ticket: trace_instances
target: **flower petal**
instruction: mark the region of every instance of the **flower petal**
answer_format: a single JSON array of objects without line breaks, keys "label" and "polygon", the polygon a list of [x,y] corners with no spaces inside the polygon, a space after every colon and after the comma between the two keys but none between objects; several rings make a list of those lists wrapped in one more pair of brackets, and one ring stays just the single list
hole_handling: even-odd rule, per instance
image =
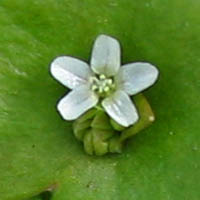
[{"label": "flower petal", "polygon": [[123,126],[127,127],[130,125],[134,124],[139,118],[137,111],[133,103],[128,95],[123,91],[118,90],[111,96],[103,100],[102,105],[110,117],[112,117],[115,121]]},{"label": "flower petal", "polygon": [[103,74],[109,76],[107,77],[117,74],[118,71],[120,66],[120,47],[119,42],[115,39],[111,37],[104,35],[99,35],[95,42],[92,53],[91,62],[91,66],[93,71],[98,74]]},{"label": "flower petal", "polygon": [[139,62],[135,63],[127,64],[121,67],[116,77],[116,82],[118,86],[118,90],[119,89],[126,91],[129,95],[133,95],[137,93],[138,93],[154,84],[158,77],[159,72],[157,68],[154,66],[148,63],[144,63]]},{"label": "flower petal", "polygon": [[72,89],[76,87],[87,83],[88,82],[88,78],[92,75],[92,72],[87,63],[84,62],[75,58],[70,57],[66,56],[62,56],[55,59],[51,64],[51,69],[50,69],[52,74],[55,78],[56,79],[64,85],[69,88]]},{"label": "flower petal", "polygon": [[58,110],[63,118],[66,120],[73,120],[77,118],[85,112],[96,105],[98,101],[98,98],[94,92],[90,90],[87,86],[81,86],[76,89],[73,90],[62,99],[60,101],[57,106]]}]

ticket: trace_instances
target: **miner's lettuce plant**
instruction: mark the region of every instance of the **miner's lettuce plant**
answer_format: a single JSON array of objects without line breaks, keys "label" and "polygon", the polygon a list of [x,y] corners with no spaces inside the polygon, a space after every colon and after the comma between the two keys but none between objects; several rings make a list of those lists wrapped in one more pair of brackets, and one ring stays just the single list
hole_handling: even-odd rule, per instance
[{"label": "miner's lettuce plant", "polygon": [[[200,193],[199,173],[200,163],[199,155],[200,105],[199,79],[200,75],[199,45],[200,25],[200,1],[194,0],[170,0],[166,1],[154,0],[144,0],[140,1],[132,0],[62,0],[58,1],[48,0],[44,1],[36,0],[0,0],[0,7],[0,200],[26,200],[44,191],[50,191],[52,200],[93,200],[100,199],[109,200],[113,199],[122,200],[149,200],[172,199],[178,200],[189,199],[193,200],[199,199]],[[75,125],[77,137],[81,137],[81,127],[75,123],[86,125],[81,120],[88,120],[80,117],[74,123],[62,119],[56,111],[56,103],[68,90],[49,75],[49,66],[53,58],[60,55],[70,55],[89,63],[91,48],[95,38],[103,32],[118,39],[122,47],[122,64],[140,61],[152,63],[160,69],[159,81],[152,88],[131,97],[137,109],[140,119],[132,126],[126,127],[120,141],[126,141],[122,154],[109,154],[100,157],[89,156],[83,151],[82,144],[77,141],[72,133]],[[96,123],[105,113],[98,110],[98,117],[90,126],[92,130],[102,128]],[[152,125],[144,129],[154,117],[149,105],[150,104],[157,120]],[[123,130],[111,120],[112,128]],[[92,138],[96,141],[99,135],[93,131]],[[92,114],[92,108],[82,115]],[[126,140],[130,135],[141,132],[130,139]],[[86,140],[91,141],[89,135]],[[33,199],[44,199],[37,197]]]},{"label": "miner's lettuce plant", "polygon": [[[90,66],[85,62],[75,58],[67,56],[57,57],[51,64],[50,70],[53,77],[65,86],[73,90],[59,101],[57,108],[64,120],[75,120],[81,116],[82,120],[78,120],[74,127],[74,132],[76,137],[84,142],[84,146],[87,153],[92,154],[95,152],[98,155],[102,155],[108,152],[121,152],[121,142],[117,136],[121,133],[114,133],[112,129],[111,125],[118,124],[117,132],[123,130],[123,127],[128,127],[135,124],[139,120],[139,115],[137,109],[134,104],[129,95],[135,95],[154,84],[159,74],[157,68],[148,63],[137,62],[128,64],[121,66],[121,55],[119,42],[115,39],[106,35],[99,35],[96,40],[92,52]],[[113,138],[118,147],[114,149],[110,138]],[[104,112],[105,111],[113,120],[111,124],[109,119]],[[91,131],[91,125],[95,123],[98,127],[94,127]],[[85,115],[85,112],[91,109],[92,107],[94,109]],[[96,134],[98,139],[93,139]],[[109,144],[104,142],[109,139]],[[102,112],[95,112],[98,110],[102,110]],[[93,146],[95,146],[96,151],[93,150]]]}]

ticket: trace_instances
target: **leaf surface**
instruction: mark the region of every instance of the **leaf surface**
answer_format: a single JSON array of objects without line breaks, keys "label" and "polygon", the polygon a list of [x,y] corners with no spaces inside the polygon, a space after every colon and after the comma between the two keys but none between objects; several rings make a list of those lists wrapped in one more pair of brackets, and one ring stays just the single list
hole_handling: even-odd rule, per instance
[{"label": "leaf surface", "polygon": [[[200,150],[199,132],[200,128],[200,80],[200,51],[200,18],[199,14],[200,2],[193,0],[170,0],[166,1],[154,0],[115,0],[59,0],[55,1],[51,0],[42,1],[38,0],[0,0],[0,7],[0,150],[0,200],[22,200],[35,195],[50,188],[56,188],[52,200],[77,200],[81,199],[92,200],[127,200],[171,199],[182,200],[190,199],[196,200],[200,198],[199,186]],[[56,111],[56,104],[60,98],[66,94],[67,90],[49,75],[49,64],[56,57],[60,55],[71,55],[89,62],[91,49],[95,37],[102,33],[118,38],[123,48],[123,64],[135,61],[147,61],[159,67],[160,77],[156,85],[145,92],[157,119],[154,124],[129,140],[122,154],[99,157],[89,156],[85,154],[81,145],[73,136],[71,123],[64,122]]]}]

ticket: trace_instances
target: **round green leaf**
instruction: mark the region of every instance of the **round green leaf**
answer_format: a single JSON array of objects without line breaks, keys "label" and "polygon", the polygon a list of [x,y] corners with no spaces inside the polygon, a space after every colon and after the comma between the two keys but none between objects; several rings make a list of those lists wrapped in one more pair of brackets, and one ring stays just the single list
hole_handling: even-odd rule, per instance
[{"label": "round green leaf", "polygon": [[[199,199],[200,159],[199,153],[200,143],[199,137],[200,121],[200,83],[199,52],[200,18],[199,14],[200,2],[193,0],[170,0],[166,1],[154,0],[80,0],[43,0],[0,0],[0,148],[0,200],[20,200],[28,198],[48,189],[56,188],[52,200],[75,200],[84,199],[91,200],[102,199],[107,200],[116,199],[121,200],[174,199],[178,200],[189,199],[195,200]],[[63,121],[56,111],[56,105],[58,101],[68,90],[51,78],[49,72],[49,64],[56,57],[60,55],[70,55],[89,61],[91,48],[95,37],[102,33],[118,38],[123,48],[123,64],[135,61],[147,61],[159,67],[160,71],[160,79],[156,85],[145,93],[155,113],[156,122],[129,141],[122,154],[105,156],[100,158],[86,155],[72,133],[72,123]]]}]

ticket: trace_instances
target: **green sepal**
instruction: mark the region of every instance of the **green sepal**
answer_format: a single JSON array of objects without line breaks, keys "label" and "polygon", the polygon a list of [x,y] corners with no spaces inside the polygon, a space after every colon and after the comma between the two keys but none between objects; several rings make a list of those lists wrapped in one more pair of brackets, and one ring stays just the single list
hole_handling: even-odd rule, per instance
[{"label": "green sepal", "polygon": [[137,94],[139,95],[134,96],[133,100],[138,112],[139,118],[138,122],[131,126],[127,128],[122,126],[116,122],[107,115],[104,110],[99,110],[101,109],[94,108],[90,110],[84,114],[74,122],[73,126],[74,134],[76,138],[84,143],[84,148],[86,152],[90,155],[96,155],[100,156],[110,152],[113,153],[121,153],[122,151],[123,144],[126,140],[142,130],[151,124],[154,120],[154,115],[150,106],[146,98],[141,94]]},{"label": "green sepal", "polygon": [[85,152],[89,154],[90,155],[94,154],[93,153],[93,147],[92,134],[92,130],[90,130],[86,132],[83,140]]},{"label": "green sepal", "polygon": [[91,129],[85,129],[75,132],[74,133],[75,137],[79,140],[82,141],[86,132],[87,132]]},{"label": "green sepal", "polygon": [[134,97],[133,99],[137,109],[139,115],[139,119],[137,123],[132,126],[129,126],[131,127],[125,129],[122,133],[120,137],[120,141],[122,142],[126,140],[134,135],[138,133],[142,130],[149,126],[154,122],[155,118],[154,114],[147,100],[144,96],[143,94],[139,94],[135,96]]},{"label": "green sepal", "polygon": [[111,130],[113,130],[113,128],[109,122],[109,118],[107,114],[103,111],[98,111],[91,124],[91,127],[95,129]]},{"label": "green sepal", "polygon": [[121,153],[122,152],[122,148],[123,144],[120,140],[120,136],[117,135],[115,136],[114,137],[110,139],[109,144],[109,152],[114,153]]},{"label": "green sepal", "polygon": [[113,137],[116,133],[112,130],[106,130],[96,129],[92,129],[93,139],[94,151],[96,155],[103,155],[107,153],[108,151],[109,153],[109,138]]},{"label": "green sepal", "polygon": [[75,136],[78,140],[82,140],[86,131],[89,129],[92,121],[90,118],[90,120],[86,120],[86,121],[80,123],[77,121],[76,120],[73,124],[73,131]]},{"label": "green sepal", "polygon": [[79,117],[76,121],[77,123],[81,123],[86,121],[89,120],[93,119],[96,114],[98,111],[96,108],[92,108],[94,109],[91,109]]}]

